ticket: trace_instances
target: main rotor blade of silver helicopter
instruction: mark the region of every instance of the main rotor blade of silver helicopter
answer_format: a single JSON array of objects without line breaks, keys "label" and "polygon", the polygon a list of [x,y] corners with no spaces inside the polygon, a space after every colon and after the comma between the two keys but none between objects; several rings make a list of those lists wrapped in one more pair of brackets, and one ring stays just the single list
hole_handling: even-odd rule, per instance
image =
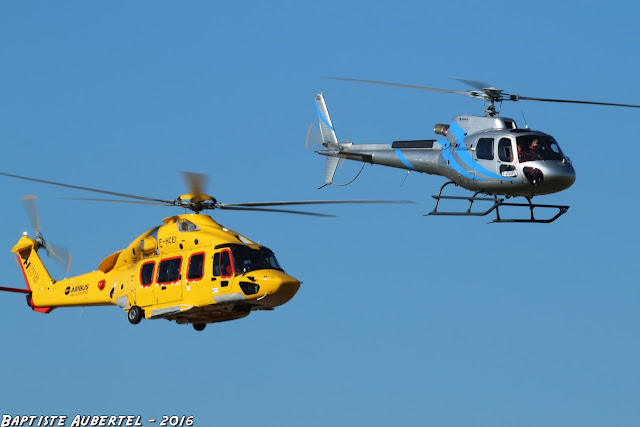
[{"label": "main rotor blade of silver helicopter", "polygon": [[218,206],[222,208],[227,207],[248,207],[271,206],[301,205],[337,204],[364,204],[397,203],[410,204],[414,202],[403,200],[314,200],[310,201],[285,201],[263,202],[232,203],[219,203]]},{"label": "main rotor blade of silver helicopter", "polygon": [[627,104],[615,103],[601,102],[591,101],[569,100],[557,99],[545,98],[531,97],[516,95],[511,95],[513,100],[529,100],[545,102],[569,103],[576,104],[602,105],[607,106],[614,106],[636,108],[640,108],[640,105]]},{"label": "main rotor blade of silver helicopter", "polygon": [[462,94],[476,98],[480,98],[508,101],[528,100],[535,101],[594,105],[613,106],[635,108],[640,108],[640,105],[592,101],[571,100],[535,97],[523,96],[515,94],[508,94],[499,89],[491,87],[486,83],[478,81],[458,78],[452,78],[471,86],[484,93],[480,94],[476,91],[460,91],[443,89],[420,86],[368,80],[336,77],[328,77],[329,79],[368,83],[430,91],[444,93],[451,93]]},{"label": "main rotor blade of silver helicopter", "polygon": [[454,77],[450,77],[451,79],[456,80],[474,88],[478,90],[482,91],[489,88],[494,89],[490,84],[485,82],[474,80],[460,78]]},{"label": "main rotor blade of silver helicopter", "polygon": [[28,195],[23,197],[23,203],[27,212],[30,221],[33,227],[36,232],[36,234],[40,232],[41,228],[40,229],[39,215],[37,205],[37,196],[32,195]]},{"label": "main rotor blade of silver helicopter", "polygon": [[303,215],[311,216],[324,217],[336,217],[336,215],[318,213],[292,210],[277,209],[261,208],[248,207],[226,206],[218,206],[219,209],[227,210],[244,211],[272,212],[277,213],[283,213]]},{"label": "main rotor blade of silver helicopter", "polygon": [[20,179],[36,182],[82,190],[104,194],[126,198],[155,202],[172,204],[174,202],[165,200],[152,198],[141,196],[115,192],[87,187],[79,186],[51,181],[17,175],[1,172],[0,171],[0,175]]},{"label": "main rotor blade of silver helicopter", "polygon": [[413,89],[430,91],[442,93],[450,93],[461,94],[465,95],[472,96],[473,91],[466,91],[452,90],[436,88],[422,86],[385,82],[368,80],[347,78],[337,77],[326,77],[330,79],[348,81],[368,83],[398,87]]}]

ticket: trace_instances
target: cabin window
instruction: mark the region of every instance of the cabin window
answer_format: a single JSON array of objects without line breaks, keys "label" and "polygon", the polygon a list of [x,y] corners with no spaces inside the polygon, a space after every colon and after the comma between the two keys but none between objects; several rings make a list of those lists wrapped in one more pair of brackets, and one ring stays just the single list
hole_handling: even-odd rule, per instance
[{"label": "cabin window", "polygon": [[493,147],[494,139],[492,138],[479,138],[476,148],[476,154],[478,159],[493,160],[494,158],[494,151]]},{"label": "cabin window", "polygon": [[275,256],[271,250],[265,247],[261,247],[258,249],[253,249],[247,246],[238,245],[231,248],[236,274],[241,274],[257,270],[266,269],[273,269],[282,270]]},{"label": "cabin window", "polygon": [[513,153],[511,140],[508,138],[501,138],[498,145],[498,155],[500,160],[504,162],[513,162]]},{"label": "cabin window", "polygon": [[180,271],[181,267],[182,257],[177,257],[175,258],[167,259],[160,262],[158,270],[158,274],[157,283],[164,283],[175,282],[180,280]]},{"label": "cabin window", "polygon": [[551,160],[563,160],[564,158],[560,149],[555,139],[547,135],[525,135],[517,137],[517,146],[519,161],[522,163],[530,161]]},{"label": "cabin window", "polygon": [[188,280],[198,280],[203,277],[204,265],[204,253],[199,253],[191,256],[189,261],[188,272],[187,276]]},{"label": "cabin window", "polygon": [[155,262],[150,262],[142,265],[140,272],[140,281],[142,286],[148,286],[152,283],[153,279],[154,272],[155,266]]}]

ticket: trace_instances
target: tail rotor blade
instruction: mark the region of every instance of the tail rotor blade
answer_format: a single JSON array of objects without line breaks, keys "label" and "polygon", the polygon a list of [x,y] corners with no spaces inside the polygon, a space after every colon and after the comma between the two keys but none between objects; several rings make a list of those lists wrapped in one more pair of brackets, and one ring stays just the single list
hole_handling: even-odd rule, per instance
[{"label": "tail rotor blade", "polygon": [[23,197],[23,202],[28,215],[36,234],[36,240],[41,247],[46,251],[48,255],[65,268],[68,275],[71,265],[71,252],[67,249],[61,246],[46,242],[42,236],[37,203],[37,196],[33,195],[28,195]]},{"label": "tail rotor blade", "polygon": [[49,243],[46,248],[49,255],[58,263],[65,268],[67,274],[69,274],[72,260],[72,255],[70,250],[61,246]]},{"label": "tail rotor blade", "polygon": [[305,150],[307,151],[311,149],[313,150],[320,149],[323,147],[322,137],[319,132],[317,127],[312,123],[311,123],[308,128],[306,135],[305,142]]},{"label": "tail rotor blade", "polygon": [[309,148],[309,140],[313,126],[313,123],[311,123],[308,128],[305,141],[305,150],[308,150]]},{"label": "tail rotor blade", "polygon": [[23,202],[30,221],[37,234],[40,232],[40,224],[38,211],[37,204],[37,196],[33,195],[28,195],[23,197]]}]

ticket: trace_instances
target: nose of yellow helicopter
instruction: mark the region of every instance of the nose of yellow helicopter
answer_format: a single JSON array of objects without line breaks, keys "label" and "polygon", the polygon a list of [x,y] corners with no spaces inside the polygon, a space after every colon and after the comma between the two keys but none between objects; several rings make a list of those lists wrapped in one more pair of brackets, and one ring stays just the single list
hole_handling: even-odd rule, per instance
[{"label": "nose of yellow helicopter", "polygon": [[246,289],[256,289],[255,295],[251,295],[251,299],[263,306],[268,307],[273,307],[281,305],[293,298],[299,289],[301,282],[281,271],[275,270],[263,270],[252,272],[245,275],[248,280],[239,283],[246,295]]}]

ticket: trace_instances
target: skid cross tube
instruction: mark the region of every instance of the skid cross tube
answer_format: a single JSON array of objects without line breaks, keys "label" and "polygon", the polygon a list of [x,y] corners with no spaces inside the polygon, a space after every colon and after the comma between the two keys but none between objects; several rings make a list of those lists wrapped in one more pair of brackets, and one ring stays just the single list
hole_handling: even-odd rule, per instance
[{"label": "skid cross tube", "polygon": [[[508,202],[503,198],[499,198],[496,194],[492,197],[478,197],[481,191],[476,192],[471,196],[443,196],[442,192],[445,187],[450,184],[458,185],[451,180],[442,186],[438,194],[431,196],[436,200],[434,210],[424,216],[438,215],[445,216],[485,216],[494,211],[496,212],[496,218],[490,223],[551,223],[568,211],[569,207],[564,205],[534,204],[529,197],[521,196],[526,198],[528,203],[520,203]],[[499,206],[528,207],[530,212],[530,219],[504,218],[500,217]],[[438,211],[439,202],[443,199],[448,200],[468,200],[469,204],[466,211]],[[558,213],[550,219],[537,219],[534,214],[534,208],[547,208],[558,209]],[[486,211],[475,212],[471,211],[474,201],[489,202],[494,202]]]}]

